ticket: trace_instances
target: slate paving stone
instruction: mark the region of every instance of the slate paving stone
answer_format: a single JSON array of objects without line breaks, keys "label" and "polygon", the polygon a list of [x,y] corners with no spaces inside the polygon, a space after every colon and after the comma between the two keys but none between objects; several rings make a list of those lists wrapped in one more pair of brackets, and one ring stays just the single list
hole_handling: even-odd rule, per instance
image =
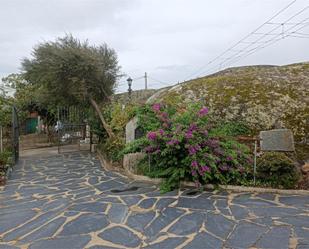
[{"label": "slate paving stone", "polygon": [[139,204],[138,206],[144,209],[148,209],[152,208],[155,203],[157,199],[153,198],[149,198],[142,200]]},{"label": "slate paving stone", "polygon": [[235,229],[227,241],[227,247],[236,248],[247,248],[251,247],[255,244],[262,234],[266,232],[269,228],[246,222],[239,222],[241,223],[237,224]]},{"label": "slate paving stone", "polygon": [[23,226],[19,227],[12,231],[8,233],[3,237],[3,241],[9,241],[14,240],[26,234],[36,228],[46,223],[51,219],[55,218],[58,214],[57,212],[47,212],[49,213],[42,214],[34,219],[24,224]]},{"label": "slate paving stone", "polygon": [[192,241],[187,244],[183,249],[215,249],[222,248],[223,242],[215,237],[207,233],[203,232],[198,234],[197,234]]},{"label": "slate paving stone", "polygon": [[58,218],[52,221],[40,228],[35,231],[32,232],[26,236],[22,239],[19,241],[22,243],[32,242],[40,239],[45,238],[52,237],[59,228],[63,225],[67,218],[61,217]]},{"label": "slate paving stone", "polygon": [[72,248],[77,249],[81,249],[85,248],[85,247],[91,239],[92,238],[88,235],[78,235],[80,236],[60,237],[55,237],[57,238],[43,240],[37,241],[33,243],[29,246],[29,249],[57,249],[67,249]]},{"label": "slate paving stone", "polygon": [[184,214],[184,211],[178,209],[172,208],[165,208],[167,209],[163,210],[162,214],[157,217],[145,228],[145,232],[144,234],[149,237],[150,241],[151,239],[152,241],[159,232],[173,221],[183,214]]},{"label": "slate paving stone", "polygon": [[116,189],[121,187],[121,184],[118,182],[114,180],[108,180],[110,181],[103,182],[97,185],[95,185],[96,188],[101,191],[106,191],[112,189]]},{"label": "slate paving stone", "polygon": [[108,218],[111,223],[123,223],[128,213],[128,207],[124,205],[120,204],[112,204],[112,205],[108,212]]},{"label": "slate paving stone", "polygon": [[141,196],[137,196],[133,195],[135,196],[126,196],[122,197],[122,200],[129,206],[131,206],[137,204],[142,198]]},{"label": "slate paving stone", "polygon": [[139,237],[129,230],[123,227],[119,227],[115,226],[102,232],[103,233],[98,234],[99,237],[107,241],[109,241],[115,244],[121,245],[127,247],[136,247],[140,245],[141,241],[141,239]]},{"label": "slate paving stone", "polygon": [[198,209],[208,211],[215,210],[213,203],[215,201],[200,197],[194,198],[180,197],[176,206],[179,207],[185,208]]},{"label": "slate paving stone", "polygon": [[19,247],[8,245],[0,244],[0,249],[19,249]]},{"label": "slate paving stone", "polygon": [[278,207],[273,207],[261,208],[253,207],[255,208],[250,208],[250,212],[251,210],[256,216],[261,217],[284,217],[292,215],[296,215],[300,213],[300,210],[298,210],[294,208]]},{"label": "slate paving stone", "polygon": [[181,217],[174,225],[172,225],[168,231],[170,233],[172,233],[178,235],[186,235],[198,232],[201,227],[203,223],[206,219],[206,217],[205,213],[201,213],[195,212],[196,213],[188,214],[186,215]]},{"label": "slate paving stone", "polygon": [[69,209],[69,210],[76,211],[85,212],[89,212],[102,213],[106,210],[107,206],[107,204],[106,203],[94,202],[85,202],[87,203],[83,203],[72,205]]},{"label": "slate paving stone", "polygon": [[280,196],[279,199],[280,203],[290,206],[303,207],[307,207],[308,210],[309,208],[309,196]]},{"label": "slate paving stone", "polygon": [[0,234],[4,234],[4,232],[11,230],[11,229],[16,227],[21,224],[22,224],[36,216],[36,212],[31,210],[26,210],[28,211],[23,211],[15,213],[9,213],[5,214],[1,213],[0,220]]},{"label": "slate paving stone", "polygon": [[143,247],[141,248],[146,249],[166,249],[171,248],[169,249],[175,248],[183,243],[188,238],[182,237],[179,237],[175,238],[168,238],[160,242],[156,243]]},{"label": "slate paving stone", "polygon": [[207,216],[205,224],[206,230],[215,235],[223,239],[226,239],[229,234],[232,230],[235,224],[235,222],[228,219],[221,215],[217,214],[207,213]]},{"label": "slate paving stone", "polygon": [[97,245],[95,245],[88,248],[89,249],[121,249],[123,248],[119,248],[107,246]]},{"label": "slate paving stone", "polygon": [[138,213],[132,214],[129,216],[126,224],[133,229],[138,231],[143,232],[144,228],[152,221],[155,216],[155,212],[151,211],[144,213]]},{"label": "slate paving stone", "polygon": [[175,198],[162,198],[158,200],[155,206],[155,209],[161,210],[167,207],[173,203],[178,199]]},{"label": "slate paving stone", "polygon": [[266,200],[273,201],[275,200],[275,194],[269,193],[260,193],[255,196],[256,197]]},{"label": "slate paving stone", "polygon": [[232,201],[235,205],[236,204],[248,207],[264,207],[277,206],[277,205],[269,201],[256,198],[257,199],[252,198],[248,198],[246,199],[235,199]]},{"label": "slate paving stone", "polygon": [[232,205],[229,207],[232,213],[232,217],[233,216],[238,220],[245,219],[247,218],[249,214],[249,210],[243,207],[238,206],[234,205]]},{"label": "slate paving stone", "polygon": [[99,214],[82,214],[82,215],[75,219],[65,224],[65,225],[59,236],[64,236],[78,234],[84,234],[100,230],[107,226],[109,223],[105,215]]},{"label": "slate paving stone", "polygon": [[270,231],[263,235],[262,236],[256,244],[257,248],[270,249],[289,249],[289,240],[291,231],[290,227],[284,226],[279,226],[277,227],[273,227]]},{"label": "slate paving stone", "polygon": [[[184,248],[225,248],[234,249],[247,248],[247,245],[261,249],[265,248],[286,248],[289,235],[297,237],[298,243],[296,247],[301,249],[308,248],[309,241],[309,205],[307,196],[241,193],[233,196],[232,205],[228,202],[230,193],[226,191],[210,191],[193,194],[192,189],[175,190],[165,194],[161,194],[157,186],[143,182],[131,181],[118,173],[108,172],[103,169],[98,159],[84,152],[78,152],[38,158],[29,158],[15,167],[12,176],[5,187],[0,189],[0,249],[9,245],[26,248],[39,248],[67,249],[76,248],[118,249],[136,247],[168,249],[177,247],[183,243],[187,243],[188,235],[193,236]],[[91,232],[97,232],[111,242],[115,241],[118,246],[111,247],[104,245],[89,246]],[[285,208],[274,201],[276,196]],[[198,231],[204,224],[206,231]],[[237,220],[229,220],[231,215]],[[114,189],[129,191],[118,192]],[[142,235],[141,239],[136,234]],[[136,205],[142,208],[132,207]],[[108,224],[112,226],[107,229]],[[282,223],[288,225],[278,225]]]}]

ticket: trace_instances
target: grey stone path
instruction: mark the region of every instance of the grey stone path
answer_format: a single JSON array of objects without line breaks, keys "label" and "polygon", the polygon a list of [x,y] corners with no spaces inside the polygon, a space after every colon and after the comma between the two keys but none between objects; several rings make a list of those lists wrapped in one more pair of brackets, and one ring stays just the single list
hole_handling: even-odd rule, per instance
[{"label": "grey stone path", "polygon": [[80,153],[68,154],[23,160],[16,168],[6,187],[0,190],[0,248],[61,249],[89,248],[93,249],[130,248],[166,249],[173,248],[195,249],[240,248],[274,248],[283,249],[293,248],[302,249],[309,248],[309,196],[288,196],[269,194],[214,192],[195,193],[191,190],[182,190],[160,195],[156,186],[130,181],[121,175],[103,170],[98,160],[92,155]]}]

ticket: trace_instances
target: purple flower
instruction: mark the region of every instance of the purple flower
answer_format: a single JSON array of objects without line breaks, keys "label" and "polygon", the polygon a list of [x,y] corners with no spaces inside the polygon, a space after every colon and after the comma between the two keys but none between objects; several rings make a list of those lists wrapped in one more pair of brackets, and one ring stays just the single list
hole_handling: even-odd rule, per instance
[{"label": "purple flower", "polygon": [[197,153],[201,148],[199,145],[192,145],[194,146],[190,146],[188,147],[189,155],[193,155]]},{"label": "purple flower", "polygon": [[194,170],[191,171],[192,176],[196,176],[197,174],[198,173]]},{"label": "purple flower", "polygon": [[155,140],[157,137],[157,133],[155,132],[150,132],[147,134],[147,138],[150,140]]},{"label": "purple flower", "polygon": [[193,168],[197,168],[199,165],[197,161],[193,161],[191,164],[191,165]]},{"label": "purple flower", "polygon": [[206,130],[202,133],[206,136],[208,136],[208,131]]},{"label": "purple flower", "polygon": [[153,111],[158,112],[160,111],[161,107],[162,106],[158,103],[154,103],[156,104],[153,104],[152,109]]},{"label": "purple flower", "polygon": [[198,129],[196,128],[198,128],[196,124],[192,123],[189,127],[189,131],[194,131]]},{"label": "purple flower", "polygon": [[185,138],[187,139],[191,139],[193,136],[193,132],[192,131],[188,131],[187,133],[186,131]]},{"label": "purple flower", "polygon": [[230,156],[229,156],[225,159],[228,161],[232,161],[234,159]]},{"label": "purple flower", "polygon": [[152,146],[148,146],[146,147],[145,148],[145,152],[148,153],[152,153],[156,148]]},{"label": "purple flower", "polygon": [[168,144],[166,145],[171,145],[171,146],[179,144],[179,141],[176,139],[172,139],[166,143]]},{"label": "purple flower", "polygon": [[163,117],[161,118],[167,119],[168,118],[168,114],[166,112],[162,112],[161,116]]},{"label": "purple flower", "polygon": [[159,129],[159,132],[162,137],[164,134],[164,130],[163,129]]},{"label": "purple flower", "polygon": [[201,166],[201,169],[202,173],[206,172],[210,172],[210,168],[208,166],[204,165],[205,166]]},{"label": "purple flower", "polygon": [[208,110],[209,111],[207,107],[203,107],[198,113],[198,116],[201,117],[202,117],[208,114]]}]

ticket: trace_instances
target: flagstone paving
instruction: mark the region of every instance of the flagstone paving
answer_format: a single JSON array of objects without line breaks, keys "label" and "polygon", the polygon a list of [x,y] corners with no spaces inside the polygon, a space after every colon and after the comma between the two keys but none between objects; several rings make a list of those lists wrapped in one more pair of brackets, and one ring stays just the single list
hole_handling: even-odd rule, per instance
[{"label": "flagstone paving", "polygon": [[179,190],[161,195],[155,185],[131,181],[122,175],[104,170],[95,156],[87,153],[73,153],[69,154],[25,158],[15,168],[11,178],[6,186],[0,190],[0,248],[61,249],[87,248],[92,249],[139,248],[156,249],[183,248],[187,249],[250,248],[262,248],[283,249],[293,248],[302,249],[309,248],[309,196],[293,195],[234,193],[216,191],[199,193],[192,190]]}]

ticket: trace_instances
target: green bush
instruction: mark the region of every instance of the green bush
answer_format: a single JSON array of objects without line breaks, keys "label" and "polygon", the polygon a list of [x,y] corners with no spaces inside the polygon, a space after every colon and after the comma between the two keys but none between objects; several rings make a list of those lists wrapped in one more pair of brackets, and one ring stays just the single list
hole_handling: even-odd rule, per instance
[{"label": "green bush", "polygon": [[293,161],[283,153],[277,152],[267,152],[257,159],[257,176],[261,182],[268,184],[273,187],[286,188],[293,188],[296,184],[299,179],[299,173]]},{"label": "green bush", "polygon": [[164,179],[160,189],[164,192],[177,188],[182,180],[190,180],[195,182],[197,186],[207,183],[220,184],[244,184],[250,177],[250,163],[251,165],[250,153],[247,147],[239,143],[231,137],[231,133],[235,134],[234,128],[237,126],[232,124],[226,125],[222,125],[213,132],[216,124],[212,123],[211,118],[208,114],[208,109],[200,103],[193,104],[179,110],[169,106],[157,103],[152,106],[145,106],[137,110],[139,125],[147,135],[143,138],[128,144],[122,153],[129,153],[143,151],[149,155],[151,167],[150,171],[145,170],[145,174],[151,177],[160,178]]},{"label": "green bush", "polygon": [[0,176],[4,176],[5,175],[8,168],[9,167],[12,165],[12,153],[8,151],[5,151],[0,153]]}]

